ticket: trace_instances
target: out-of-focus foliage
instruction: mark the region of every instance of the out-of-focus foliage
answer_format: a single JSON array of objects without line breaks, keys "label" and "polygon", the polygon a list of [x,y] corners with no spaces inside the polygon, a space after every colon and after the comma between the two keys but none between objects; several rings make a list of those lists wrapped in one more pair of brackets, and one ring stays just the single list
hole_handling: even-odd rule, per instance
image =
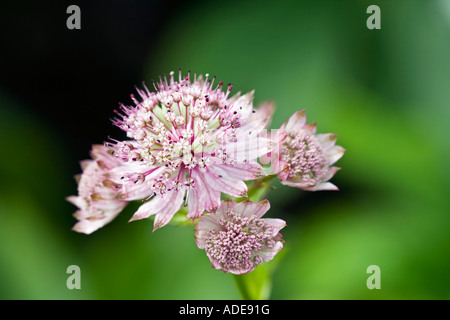
[{"label": "out-of-focus foliage", "polygon": [[[271,128],[276,128],[296,110],[305,109],[308,122],[316,121],[319,133],[335,132],[338,136],[338,143],[348,150],[338,164],[342,168],[332,180],[342,191],[309,193],[276,184],[276,189],[269,192],[270,216],[287,220],[283,233],[288,250],[274,272],[271,297],[277,299],[448,299],[450,254],[448,189],[450,152],[448,140],[450,64],[450,10],[444,1],[329,1],[244,2],[240,1],[190,3],[178,8],[165,21],[146,66],[142,66],[143,79],[148,80],[181,67],[186,72],[209,73],[245,92],[254,89],[257,104],[269,99],[274,100],[277,107]],[[50,124],[18,99],[2,93],[0,97],[0,174],[0,298],[123,299],[237,299],[239,295],[230,276],[212,268],[204,252],[196,247],[193,228],[168,226],[152,233],[151,221],[127,222],[138,204],[133,204],[109,225],[89,236],[73,233],[70,229],[75,220],[67,218],[76,209],[63,198],[76,192],[76,185],[69,172],[70,163],[81,160],[71,158],[70,143],[61,140]],[[66,289],[66,267],[73,264],[81,266],[82,290]],[[382,30],[368,30],[366,8],[376,3],[381,7]],[[367,290],[368,265],[379,265],[381,270],[381,290]]]}]

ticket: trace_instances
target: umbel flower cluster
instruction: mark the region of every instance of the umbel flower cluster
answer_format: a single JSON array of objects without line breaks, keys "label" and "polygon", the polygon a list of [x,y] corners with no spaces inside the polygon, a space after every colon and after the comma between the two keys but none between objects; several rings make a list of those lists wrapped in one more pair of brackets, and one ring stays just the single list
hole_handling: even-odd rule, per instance
[{"label": "umbel flower cluster", "polygon": [[142,204],[129,221],[133,221],[154,216],[154,230],[166,226],[177,212],[186,212],[186,218],[195,223],[195,238],[199,248],[204,249],[214,268],[237,274],[252,272],[260,263],[270,261],[283,247],[283,241],[280,231],[286,224],[282,219],[262,217],[271,208],[267,199],[256,203],[248,199],[248,182],[277,176],[282,184],[310,191],[338,189],[329,181],[339,168],[332,165],[344,154],[344,148],[335,145],[336,134],[316,134],[316,124],[306,124],[305,111],[297,111],[279,129],[268,131],[268,125],[274,110],[273,103],[265,103],[258,108],[253,107],[253,91],[245,94],[238,93],[231,95],[233,84],[215,83],[215,78],[193,75],[182,76],[181,69],[176,80],[173,72],[153,84],[154,91],[147,88],[137,89],[138,98],[131,94],[132,106],[121,105],[112,123],[126,132],[126,140],[111,139],[103,145],[92,145],[91,160],[81,161],[82,174],[77,176],[78,186],[78,196],[71,196],[66,199],[79,208],[74,215],[78,221],[72,230],[90,234],[113,220],[131,201],[140,200]]}]

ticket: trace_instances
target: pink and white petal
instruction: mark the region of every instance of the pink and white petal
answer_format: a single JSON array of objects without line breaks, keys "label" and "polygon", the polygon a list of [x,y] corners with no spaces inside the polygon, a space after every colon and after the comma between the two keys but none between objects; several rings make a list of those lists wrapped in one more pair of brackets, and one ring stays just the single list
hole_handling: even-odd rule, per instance
[{"label": "pink and white petal", "polygon": [[78,222],[73,226],[72,230],[77,232],[79,233],[90,234],[94,232],[103,226],[104,226],[103,222],[100,220],[82,220]]},{"label": "pink and white petal", "polygon": [[95,201],[91,201],[91,206],[92,206],[100,210],[102,210],[105,215],[109,216],[109,215],[118,213],[123,210],[128,203],[129,202],[125,201],[114,199],[102,199]]},{"label": "pink and white petal", "polygon": [[124,200],[129,201],[145,199],[151,196],[154,192],[146,183],[136,184],[131,184],[123,185],[119,192],[118,191],[117,197]]},{"label": "pink and white petal", "polygon": [[109,223],[119,214],[122,209],[114,211],[111,211],[101,217],[96,219],[94,218],[83,219],[76,223],[72,229],[74,231],[81,233],[90,234]]},{"label": "pink and white petal", "polygon": [[81,161],[80,162],[80,167],[81,167],[84,172],[89,166],[90,165],[96,161],[90,160],[83,160]]},{"label": "pink and white petal", "polygon": [[332,133],[328,133],[326,134],[317,134],[316,137],[320,143],[323,149],[327,149],[331,148],[335,145],[337,137],[337,135]]},{"label": "pink and white petal", "polygon": [[294,113],[289,119],[286,124],[285,129],[286,131],[290,132],[294,132],[300,130],[305,125],[306,121],[306,117],[305,110],[301,110]]},{"label": "pink and white petal", "polygon": [[240,119],[243,119],[244,121],[249,118],[249,117],[252,113],[253,106],[254,90],[252,91],[247,93],[237,99],[236,100],[232,105],[230,109],[230,113],[235,111],[239,113],[240,115]]},{"label": "pink and white petal", "polygon": [[86,218],[87,216],[88,218],[88,214],[87,211],[83,210],[78,210],[71,215],[78,220],[82,220]]},{"label": "pink and white petal", "polygon": [[270,209],[270,205],[269,201],[266,199],[258,203],[255,203],[249,200],[246,200],[239,203],[236,203],[232,209],[235,212],[245,217],[250,217],[254,216],[258,218],[260,218]]},{"label": "pink and white petal", "polygon": [[279,179],[283,181],[289,178],[289,171],[290,169],[288,163],[287,163],[283,161],[276,161],[275,159],[274,163],[273,168],[274,173],[276,173]]},{"label": "pink and white petal", "polygon": [[230,142],[225,145],[225,149],[227,156],[235,162],[233,163],[238,163],[243,164],[249,161],[255,160],[261,156],[273,150],[273,144],[271,140],[266,137],[259,135],[255,132],[252,131],[236,130],[237,142]]},{"label": "pink and white petal", "polygon": [[334,167],[330,167],[326,173],[321,177],[321,180],[325,182],[326,181],[330,180],[335,174],[335,173],[341,169],[342,168],[338,167],[332,166]]},{"label": "pink and white petal", "polygon": [[128,174],[139,173],[146,174],[146,180],[148,181],[157,177],[160,176],[165,169],[164,167],[154,166],[147,166],[139,163],[131,162],[129,163],[125,163],[110,170],[107,175],[110,179],[116,183],[123,183],[122,177],[124,177]]},{"label": "pink and white petal", "polygon": [[205,182],[203,176],[204,174],[197,169],[192,171],[191,177],[195,182],[195,187],[190,189],[189,190],[188,208],[189,207],[187,218],[193,220],[201,216],[205,210],[210,211],[215,211],[219,208],[220,204],[220,192],[209,186]]},{"label": "pink and white petal", "polygon": [[254,130],[259,130],[267,128],[270,123],[270,121],[274,112],[274,104],[271,100],[262,104],[261,106],[254,110],[255,112],[250,115],[245,125],[240,128],[247,131]]},{"label": "pink and white petal", "polygon": [[302,187],[297,187],[299,188],[306,191],[339,191],[338,187],[333,184],[329,182],[321,182],[316,185],[312,186],[310,186],[310,185]]},{"label": "pink and white petal", "polygon": [[215,165],[215,170],[218,174],[220,172],[224,175],[228,175],[235,178],[246,181],[249,180],[254,180],[259,178],[265,174],[264,170],[260,164],[253,162],[254,163],[242,164],[219,164]]},{"label": "pink and white petal", "polygon": [[272,260],[275,256],[283,247],[283,243],[280,241],[279,241],[275,243],[274,247],[263,246],[260,250],[256,251],[255,254],[256,256],[260,256],[262,258],[263,262],[268,262]]},{"label": "pink and white petal", "polygon": [[226,199],[222,200],[219,208],[216,213],[216,218],[219,219],[223,217],[229,209],[232,209],[236,203],[236,202],[230,199]]},{"label": "pink and white petal", "polygon": [[305,190],[309,190],[311,188],[315,186],[312,186],[308,183],[302,182],[298,182],[291,180],[286,180],[282,181],[279,181],[284,185],[301,189]]},{"label": "pink and white petal", "polygon": [[90,152],[91,158],[96,159],[108,157],[112,157],[112,156],[108,151],[109,149],[103,145],[97,144],[93,144]]},{"label": "pink and white petal", "polygon": [[202,215],[204,211],[204,207],[200,200],[202,200],[199,193],[198,194],[197,190],[192,187],[189,187],[187,191],[187,195],[188,211],[187,218],[193,220],[197,219],[198,217]]},{"label": "pink and white petal", "polygon": [[329,182],[324,182],[320,183],[312,189],[310,190],[313,191],[320,191],[324,190],[331,191],[339,191],[338,187],[333,184]]},{"label": "pink and white petal", "polygon": [[204,249],[206,244],[205,242],[205,238],[208,234],[210,230],[215,230],[220,231],[221,227],[218,223],[218,218],[215,213],[209,213],[211,214],[204,215],[202,218],[197,224],[195,228],[195,238],[197,246],[201,249]]},{"label": "pink and white petal", "polygon": [[129,222],[133,221],[147,218],[152,215],[157,213],[162,206],[164,206],[164,201],[161,195],[157,195],[152,198],[152,199],[145,203],[140,206],[129,221]]},{"label": "pink and white petal", "polygon": [[316,122],[312,122],[314,123],[306,124],[301,128],[305,131],[312,135],[315,135],[317,127],[316,124]]},{"label": "pink and white petal", "polygon": [[215,190],[213,187],[208,185],[205,179],[205,175],[202,171],[198,170],[194,170],[192,176],[196,182],[201,182],[202,188],[200,186],[196,189],[204,195],[205,203],[204,201],[205,207],[204,205],[205,210],[210,212],[215,211],[220,207],[220,197],[221,193],[219,190]]},{"label": "pink and white petal", "polygon": [[[169,223],[172,218],[175,214],[181,207],[183,203],[184,194],[185,194],[184,190],[174,190],[164,194],[163,201],[164,199],[165,205],[159,211],[156,215],[154,225],[153,231],[164,226]],[[167,195],[170,195],[169,199],[167,199]]]},{"label": "pink and white petal", "polygon": [[103,145],[93,145],[90,153],[92,158],[93,159],[94,159],[98,162],[100,162],[99,166],[101,169],[108,170],[118,165],[119,161],[114,156],[109,153],[109,148],[108,148]]},{"label": "pink and white petal", "polygon": [[215,169],[216,165],[212,165],[207,168],[204,176],[207,184],[211,186],[216,190],[232,196],[238,197],[245,196],[248,190],[247,185],[243,181],[236,178],[228,175],[224,175],[220,169],[216,171]]},{"label": "pink and white petal", "polygon": [[253,263],[251,267],[247,268],[231,268],[226,271],[224,270],[225,272],[229,272],[235,274],[235,275],[239,275],[246,274],[252,272],[255,268],[256,270],[257,264]]},{"label": "pink and white petal", "polygon": [[273,228],[272,230],[271,237],[275,237],[279,232],[280,230],[286,226],[286,222],[284,220],[276,218],[264,218],[264,223],[265,223]]},{"label": "pink and white petal", "polygon": [[[126,165],[128,166],[123,166],[112,169],[107,175],[112,181],[118,184],[122,185],[122,187],[118,189],[117,196],[118,198],[129,201],[145,199],[152,195],[153,193],[147,182],[159,177],[165,170],[165,167],[147,167],[139,165]],[[146,173],[145,181],[141,183],[137,184],[126,180],[127,175],[134,173],[139,173],[143,174]],[[149,170],[152,172],[148,174]]]},{"label": "pink and white petal", "polygon": [[66,200],[71,203],[78,207],[78,208],[83,209],[86,207],[86,202],[82,197],[78,196],[69,196],[65,198],[67,199]]},{"label": "pink and white petal", "polygon": [[239,99],[239,96],[240,98],[242,93],[243,92],[239,91],[236,93],[228,99],[230,103],[233,103]]},{"label": "pink and white petal", "polygon": [[327,150],[325,155],[328,161],[328,165],[331,165],[338,161],[344,154],[346,150],[343,147],[339,146],[335,146],[332,148]]}]

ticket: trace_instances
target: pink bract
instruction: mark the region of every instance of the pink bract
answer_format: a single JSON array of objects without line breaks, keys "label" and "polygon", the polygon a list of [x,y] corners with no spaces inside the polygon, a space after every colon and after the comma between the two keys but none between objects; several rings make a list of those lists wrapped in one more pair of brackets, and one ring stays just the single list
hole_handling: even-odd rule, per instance
[{"label": "pink bract", "polygon": [[107,151],[109,149],[101,145],[93,145],[91,153],[93,160],[85,160],[81,162],[83,173],[77,177],[78,181],[78,196],[68,196],[67,200],[77,206],[79,210],[75,212],[74,216],[78,221],[73,228],[73,230],[82,233],[89,234],[104,226],[111,221],[121,212],[128,202],[117,198],[119,186],[107,178],[107,173],[112,169],[121,163]]}]

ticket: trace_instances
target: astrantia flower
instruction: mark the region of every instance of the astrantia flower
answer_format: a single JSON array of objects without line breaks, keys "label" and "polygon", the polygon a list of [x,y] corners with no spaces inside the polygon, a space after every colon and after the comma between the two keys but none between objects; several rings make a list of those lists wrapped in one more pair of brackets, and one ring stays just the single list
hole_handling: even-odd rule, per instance
[{"label": "astrantia flower", "polygon": [[345,152],[344,148],[335,145],[336,139],[336,134],[316,134],[316,124],[306,124],[305,110],[293,114],[288,121],[281,126],[278,136],[279,140],[279,145],[274,149],[278,150],[272,154],[272,163],[278,176],[283,184],[309,191],[326,190],[338,190],[336,186],[328,181],[340,168],[331,165],[341,158]]},{"label": "astrantia flower", "polygon": [[122,113],[116,112],[120,117],[113,120],[114,124],[125,131],[130,140],[107,143],[114,154],[121,162],[120,166],[111,171],[110,179],[121,186],[120,198],[126,200],[149,199],[140,207],[131,220],[143,219],[155,214],[154,229],[165,226],[184,203],[188,207],[188,219],[199,218],[204,211],[215,211],[219,207],[221,192],[237,197],[246,196],[247,187],[244,181],[256,179],[264,173],[261,166],[255,161],[259,156],[270,151],[271,146],[268,140],[261,136],[273,110],[269,104],[259,110],[253,110],[253,91],[242,96],[239,94],[229,97],[233,85],[229,84],[224,92],[222,81],[214,88],[214,79],[187,76],[183,78],[180,70],[178,82],[174,80],[173,71],[168,78],[160,79],[159,83],[153,83],[156,92],[152,92],[146,87],[142,90],[137,89],[142,101],[132,96],[135,106],[120,106]]},{"label": "astrantia flower", "polygon": [[109,171],[120,164],[116,157],[112,156],[107,148],[101,145],[94,145],[91,152],[91,156],[94,160],[85,160],[81,162],[83,173],[77,177],[78,183],[78,196],[70,196],[66,199],[75,205],[80,209],[73,214],[79,221],[73,228],[74,231],[89,234],[95,231],[111,221],[121,212],[128,202],[123,200],[117,199],[118,189],[119,186],[106,177]]},{"label": "astrantia flower", "polygon": [[282,235],[278,232],[287,224],[283,220],[270,218],[261,218],[269,209],[271,204],[266,200],[258,203],[254,203],[248,200],[243,202],[237,203],[231,200],[223,200],[219,209],[211,213],[204,215],[201,220],[197,223],[195,236],[197,245],[201,249],[205,249],[207,255],[215,269],[219,269],[225,272],[230,272],[236,274],[244,274],[253,271],[260,263],[270,261],[283,247]]}]

